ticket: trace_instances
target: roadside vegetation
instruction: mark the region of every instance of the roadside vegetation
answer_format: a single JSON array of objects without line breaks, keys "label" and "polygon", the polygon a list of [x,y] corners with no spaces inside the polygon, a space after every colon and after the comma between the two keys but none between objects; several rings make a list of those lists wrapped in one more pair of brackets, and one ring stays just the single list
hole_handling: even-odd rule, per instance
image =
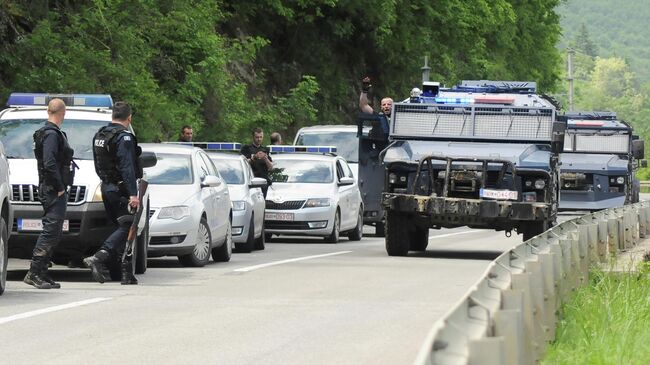
[{"label": "roadside vegetation", "polygon": [[591,285],[578,291],[572,300],[562,307],[562,319],[559,323],[555,341],[548,349],[543,364],[647,364],[650,358],[650,279],[650,263],[644,262],[638,272],[611,273],[599,271],[591,273]]}]

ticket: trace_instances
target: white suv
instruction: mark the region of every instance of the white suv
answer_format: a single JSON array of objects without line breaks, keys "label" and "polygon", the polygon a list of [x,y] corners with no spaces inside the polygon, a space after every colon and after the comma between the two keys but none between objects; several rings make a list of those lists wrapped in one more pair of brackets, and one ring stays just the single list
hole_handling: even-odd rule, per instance
[{"label": "white suv", "polygon": [[[99,179],[94,168],[92,145],[93,136],[101,127],[111,122],[112,116],[112,98],[108,95],[60,95],[12,93],[7,103],[8,108],[0,112],[0,139],[5,148],[10,167],[11,199],[14,209],[15,216],[10,225],[12,234],[9,244],[10,256],[25,259],[31,258],[34,245],[41,230],[42,207],[38,198],[38,172],[33,150],[33,133],[47,121],[47,104],[51,98],[57,97],[63,99],[66,104],[66,113],[62,128],[66,132],[70,145],[74,150],[74,159],[79,167],[74,178],[74,185],[70,187],[67,211],[64,223],[62,238],[54,253],[53,262],[66,265],[70,260],[79,261],[83,257],[93,254],[114,228],[106,214],[103,206]],[[148,211],[143,214],[139,227],[137,246],[135,253],[135,272],[140,274],[146,271],[148,240]],[[144,209],[148,208],[148,194],[143,200],[147,205]]]}]

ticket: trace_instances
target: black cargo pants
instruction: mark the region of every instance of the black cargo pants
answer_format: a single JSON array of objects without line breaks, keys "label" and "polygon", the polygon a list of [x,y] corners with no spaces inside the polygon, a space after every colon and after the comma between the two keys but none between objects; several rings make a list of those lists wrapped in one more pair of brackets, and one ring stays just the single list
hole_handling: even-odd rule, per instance
[{"label": "black cargo pants", "polygon": [[66,191],[63,195],[59,196],[57,191],[53,187],[41,185],[39,188],[39,199],[43,207],[44,211],[42,219],[42,231],[38,238],[33,251],[33,261],[47,265],[53,253],[54,249],[60,241],[63,227],[64,220],[67,208],[68,192]]},{"label": "black cargo pants", "polygon": [[120,189],[116,184],[108,183],[101,184],[103,203],[108,216],[113,223],[117,225],[117,229],[105,240],[100,249],[106,250],[117,259],[121,261],[121,256],[125,247],[129,229],[131,225],[133,215],[129,211],[128,206],[129,198],[128,194]]}]

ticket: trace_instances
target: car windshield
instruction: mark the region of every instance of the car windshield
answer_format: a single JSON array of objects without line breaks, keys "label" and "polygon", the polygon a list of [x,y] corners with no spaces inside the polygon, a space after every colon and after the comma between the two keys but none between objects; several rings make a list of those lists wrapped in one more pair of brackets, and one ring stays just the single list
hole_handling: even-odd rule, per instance
[{"label": "car windshield", "polygon": [[227,184],[235,184],[240,185],[245,183],[244,176],[241,160],[223,159],[218,159],[218,157],[210,156],[220,174]]},{"label": "car windshield", "polygon": [[337,154],[345,158],[350,163],[358,163],[358,150],[359,144],[356,131],[341,131],[337,132],[332,132],[304,133],[299,135],[296,141],[296,145],[315,146],[337,146]]},{"label": "car windshield", "polygon": [[630,135],[626,133],[614,132],[612,131],[595,133],[577,132],[568,130],[564,140],[564,152],[603,153],[615,153],[624,154],[628,153],[630,144]]},{"label": "car windshield", "polygon": [[[46,119],[11,119],[9,120],[0,120],[0,139],[3,144],[9,158],[30,159],[35,158],[33,150],[33,133],[45,124]],[[74,159],[82,159],[93,160],[92,145],[92,141],[95,134],[101,127],[107,125],[109,121],[93,120],[83,120],[65,119],[62,129],[66,134],[70,145],[74,150]]]},{"label": "car windshield", "polygon": [[184,185],[193,183],[192,167],[190,157],[189,155],[180,155],[174,154],[156,153],[157,160],[157,164],[154,166],[146,169],[147,180],[150,184],[165,185]]},{"label": "car windshield", "polygon": [[307,160],[282,160],[278,159],[274,163],[274,167],[270,173],[270,178],[273,183],[333,183],[332,165],[330,162]]}]

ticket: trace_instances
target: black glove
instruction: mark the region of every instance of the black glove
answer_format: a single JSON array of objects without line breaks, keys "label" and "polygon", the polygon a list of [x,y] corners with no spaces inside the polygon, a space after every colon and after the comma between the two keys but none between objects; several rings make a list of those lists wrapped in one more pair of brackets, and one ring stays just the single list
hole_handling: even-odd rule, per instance
[{"label": "black glove", "polygon": [[369,92],[369,91],[371,87],[370,78],[366,76],[362,80],[362,91],[366,93]]}]

